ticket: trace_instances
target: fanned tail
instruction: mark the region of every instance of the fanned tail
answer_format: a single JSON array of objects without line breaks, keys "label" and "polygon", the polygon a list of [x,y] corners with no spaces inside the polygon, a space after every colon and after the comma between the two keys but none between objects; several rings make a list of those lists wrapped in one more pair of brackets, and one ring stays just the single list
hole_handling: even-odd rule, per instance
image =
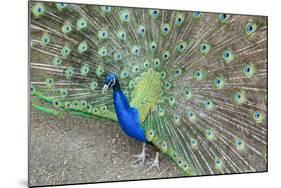
[{"label": "fanned tail", "polygon": [[267,165],[267,18],[262,16],[251,16],[178,11],[147,9],[138,9],[103,6],[31,2],[31,25],[30,32],[31,40],[30,55],[32,104],[34,108],[55,115],[60,116],[66,112],[87,117],[98,117],[117,121],[112,100],[112,90],[102,95],[103,80],[105,75],[110,72],[117,73],[123,91],[130,101],[136,104],[136,97],[137,85],[145,73],[152,69],[161,77],[160,100],[149,111],[145,106],[141,107],[141,112],[145,112],[146,118],[142,117],[142,125],[146,130],[146,137],[171,158],[185,175],[196,175],[266,171]]}]

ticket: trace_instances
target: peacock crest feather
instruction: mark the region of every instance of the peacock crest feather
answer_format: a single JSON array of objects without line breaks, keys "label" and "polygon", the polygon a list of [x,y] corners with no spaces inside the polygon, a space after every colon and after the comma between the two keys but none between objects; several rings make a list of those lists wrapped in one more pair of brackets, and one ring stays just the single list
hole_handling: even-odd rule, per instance
[{"label": "peacock crest feather", "polygon": [[185,175],[197,175],[265,171],[267,167],[267,114],[267,18],[262,16],[237,15],[165,10],[86,5],[31,1],[30,6],[30,30],[31,104],[36,109],[60,117],[67,113],[88,118],[102,118],[117,122],[111,91],[102,94],[104,78],[109,73],[116,74],[123,92],[132,107],[138,109],[141,127],[145,130],[146,139],[151,142],[165,154],[170,157]]}]

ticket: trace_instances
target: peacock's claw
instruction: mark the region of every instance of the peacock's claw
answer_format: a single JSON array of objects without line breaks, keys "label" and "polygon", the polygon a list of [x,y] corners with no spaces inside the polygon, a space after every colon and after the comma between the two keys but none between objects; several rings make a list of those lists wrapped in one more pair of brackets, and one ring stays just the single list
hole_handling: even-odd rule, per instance
[{"label": "peacock's claw", "polygon": [[159,156],[159,152],[156,152],[156,156],[154,161],[153,161],[151,165],[146,171],[147,172],[148,172],[154,167],[156,167],[158,171],[160,171]]},{"label": "peacock's claw", "polygon": [[132,155],[137,158],[134,162],[133,160],[133,164],[140,162],[141,165],[144,165],[145,160],[147,155],[145,149],[146,151],[145,144],[144,142],[142,152],[141,153],[137,155]]}]

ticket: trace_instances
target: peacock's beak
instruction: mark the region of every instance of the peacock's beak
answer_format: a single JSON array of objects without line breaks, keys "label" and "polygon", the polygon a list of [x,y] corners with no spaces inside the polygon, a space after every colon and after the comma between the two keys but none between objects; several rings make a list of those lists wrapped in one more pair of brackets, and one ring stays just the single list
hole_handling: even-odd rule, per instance
[{"label": "peacock's beak", "polygon": [[103,95],[108,88],[108,85],[106,84],[104,84],[102,92]]}]

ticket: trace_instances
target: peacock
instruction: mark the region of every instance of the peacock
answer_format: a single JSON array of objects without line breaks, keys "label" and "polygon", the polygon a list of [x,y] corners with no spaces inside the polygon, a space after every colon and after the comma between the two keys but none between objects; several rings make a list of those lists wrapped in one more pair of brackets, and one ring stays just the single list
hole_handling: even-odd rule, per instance
[{"label": "peacock", "polygon": [[29,5],[30,17],[30,91],[32,108],[60,118],[66,114],[99,120],[104,119],[120,126],[124,134],[135,139],[137,144],[143,144],[143,150],[136,157],[135,163],[144,165],[147,154],[146,147],[151,144],[155,149],[155,159],[147,170],[160,168],[159,154],[169,157],[184,176],[190,176],[267,171],[267,16],[238,15],[206,12],[120,7],[52,2],[41,2],[31,1]]}]

